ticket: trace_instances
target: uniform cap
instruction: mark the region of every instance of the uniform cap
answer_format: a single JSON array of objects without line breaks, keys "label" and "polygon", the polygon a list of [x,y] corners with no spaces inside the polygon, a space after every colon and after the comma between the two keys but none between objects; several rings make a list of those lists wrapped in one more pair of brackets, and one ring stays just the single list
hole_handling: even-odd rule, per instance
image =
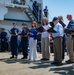
[{"label": "uniform cap", "polygon": [[13,25],[17,25],[17,23],[15,22],[13,22]]},{"label": "uniform cap", "polygon": [[53,20],[54,21],[58,20],[58,18],[56,17],[54,17]]},{"label": "uniform cap", "polygon": [[22,25],[27,25],[27,23],[23,23]]}]

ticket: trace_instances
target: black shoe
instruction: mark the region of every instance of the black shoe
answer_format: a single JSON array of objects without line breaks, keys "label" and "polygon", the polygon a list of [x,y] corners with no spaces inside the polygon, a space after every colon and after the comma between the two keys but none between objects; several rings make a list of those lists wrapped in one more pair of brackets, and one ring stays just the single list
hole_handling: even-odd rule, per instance
[{"label": "black shoe", "polygon": [[46,59],[44,60],[48,60],[50,59]]},{"label": "black shoe", "polygon": [[40,59],[43,60],[47,60],[44,58]]},{"label": "black shoe", "polygon": [[12,59],[15,57],[13,56],[11,57],[9,58]]},{"label": "black shoe", "polygon": [[74,63],[73,61],[69,60],[65,62],[68,64]]},{"label": "black shoe", "polygon": [[56,66],[61,66],[63,64],[61,63],[56,63]]},{"label": "black shoe", "polygon": [[27,57],[23,57],[20,59],[27,59]]},{"label": "black shoe", "polygon": [[57,62],[53,62],[50,64],[57,64]]}]

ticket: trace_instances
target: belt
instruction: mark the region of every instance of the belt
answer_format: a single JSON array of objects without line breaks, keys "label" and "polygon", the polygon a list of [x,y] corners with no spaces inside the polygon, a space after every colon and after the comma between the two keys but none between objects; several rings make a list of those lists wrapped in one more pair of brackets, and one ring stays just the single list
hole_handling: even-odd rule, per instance
[{"label": "belt", "polygon": [[58,38],[62,38],[62,36],[56,36],[58,37],[54,37],[54,39]]},{"label": "belt", "polygon": [[19,36],[17,35],[10,35],[13,36]]}]

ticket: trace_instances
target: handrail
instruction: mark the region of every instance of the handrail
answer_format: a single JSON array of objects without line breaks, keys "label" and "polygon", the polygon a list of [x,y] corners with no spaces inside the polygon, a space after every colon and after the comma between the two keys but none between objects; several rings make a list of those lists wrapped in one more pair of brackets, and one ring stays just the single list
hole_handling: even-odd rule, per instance
[{"label": "handrail", "polygon": [[38,17],[38,13],[35,7],[33,6],[34,11],[36,16]]},{"label": "handrail", "polygon": [[[29,5],[27,5],[31,13],[32,13],[32,11]],[[35,16],[33,15],[33,16]],[[34,18],[35,18],[35,17]]]},{"label": "handrail", "polygon": [[48,11],[48,17],[47,17],[49,20],[49,16],[52,21],[52,18],[50,14],[49,13]]},{"label": "handrail", "polygon": [[33,10],[37,18],[37,22],[38,21],[42,20],[40,18],[41,13],[40,15],[41,12],[39,8],[38,7],[38,12],[34,6],[32,6],[34,10]]},{"label": "handrail", "polygon": [[40,21],[41,20],[39,14],[40,16],[40,10],[38,10],[38,13],[35,7],[33,8],[36,10],[34,10],[36,17],[34,15],[32,10],[30,6],[26,4],[27,6],[27,7],[32,14],[34,18],[38,21]]},{"label": "handrail", "polygon": [[29,5],[27,5],[30,11],[31,13],[32,11]]}]

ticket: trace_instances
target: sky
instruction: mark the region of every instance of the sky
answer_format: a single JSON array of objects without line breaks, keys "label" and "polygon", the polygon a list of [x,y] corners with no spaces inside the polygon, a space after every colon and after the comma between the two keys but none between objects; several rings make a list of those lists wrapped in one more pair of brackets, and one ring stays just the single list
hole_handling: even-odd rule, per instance
[{"label": "sky", "polygon": [[53,18],[54,17],[56,16],[57,17],[61,15],[62,17],[63,15],[64,23],[68,24],[68,20],[66,18],[67,13],[68,14],[72,14],[74,20],[74,0],[43,0],[43,7],[44,9],[46,5],[48,7],[49,15],[49,20],[50,22]]}]

